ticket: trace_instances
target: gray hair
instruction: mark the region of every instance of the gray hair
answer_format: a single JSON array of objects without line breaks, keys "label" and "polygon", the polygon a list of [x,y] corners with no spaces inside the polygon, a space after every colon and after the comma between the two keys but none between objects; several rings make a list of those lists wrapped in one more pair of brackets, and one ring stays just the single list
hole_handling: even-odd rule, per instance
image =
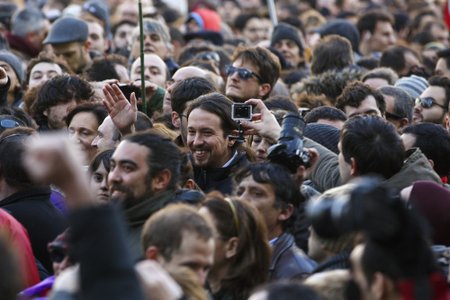
[{"label": "gray hair", "polygon": [[383,95],[392,96],[394,99],[394,111],[393,113],[399,116],[405,117],[408,119],[408,123],[412,121],[412,115],[414,103],[414,99],[406,92],[400,88],[392,86],[385,86],[378,89]]}]

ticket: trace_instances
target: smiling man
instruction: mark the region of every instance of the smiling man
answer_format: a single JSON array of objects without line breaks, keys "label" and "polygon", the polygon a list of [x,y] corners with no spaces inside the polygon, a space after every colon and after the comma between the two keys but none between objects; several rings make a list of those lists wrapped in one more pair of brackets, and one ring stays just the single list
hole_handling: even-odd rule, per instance
[{"label": "smiling man", "polygon": [[445,128],[450,129],[449,120],[449,110],[450,88],[450,79],[445,76],[433,76],[428,81],[429,87],[424,90],[420,97],[416,99],[416,103],[414,108],[413,123],[417,123],[428,122],[443,125]]},{"label": "smiling man", "polygon": [[226,72],[228,76],[226,82],[225,95],[235,102],[244,102],[249,99],[253,98],[260,99],[266,99],[269,95],[279,77],[280,71],[280,65],[277,57],[268,50],[260,47],[242,48],[236,52],[232,65],[227,67]]},{"label": "smiling man", "polygon": [[141,234],[144,223],[151,215],[169,203],[173,197],[180,174],[181,155],[179,149],[172,141],[157,134],[149,132],[128,135],[118,146],[111,159],[111,168],[108,177],[108,184],[110,188],[110,194],[112,201],[123,203],[125,218],[130,228],[129,240],[133,258],[138,259],[143,257],[140,241]]},{"label": "smiling man", "polygon": [[248,164],[248,160],[246,154],[240,148],[241,144],[230,137],[235,129],[237,131],[237,124],[231,119],[232,101],[221,94],[217,93],[212,93],[199,97],[190,104],[187,111],[188,125],[187,144],[192,154],[195,180],[201,189],[206,192],[213,190],[217,190],[225,194],[230,194],[233,189],[233,183],[230,175],[242,166]]}]

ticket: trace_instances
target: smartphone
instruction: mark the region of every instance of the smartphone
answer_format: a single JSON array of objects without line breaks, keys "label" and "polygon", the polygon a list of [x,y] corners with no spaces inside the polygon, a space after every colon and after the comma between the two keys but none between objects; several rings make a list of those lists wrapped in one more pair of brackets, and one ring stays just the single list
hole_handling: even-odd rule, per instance
[{"label": "smartphone", "polygon": [[131,93],[134,92],[137,98],[141,97],[141,92],[140,88],[132,85],[123,84],[119,84],[118,86],[119,88],[128,100],[130,100]]}]

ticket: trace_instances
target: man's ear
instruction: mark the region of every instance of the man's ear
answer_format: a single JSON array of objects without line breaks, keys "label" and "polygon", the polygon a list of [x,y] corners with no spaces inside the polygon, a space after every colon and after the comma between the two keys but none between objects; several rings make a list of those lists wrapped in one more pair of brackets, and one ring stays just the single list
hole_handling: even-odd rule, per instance
[{"label": "man's ear", "polygon": [[158,261],[159,251],[157,247],[153,246],[149,246],[145,251],[145,258],[151,260]]},{"label": "man's ear", "polygon": [[196,188],[196,184],[194,180],[193,179],[189,179],[184,183],[183,188],[185,188],[191,190],[197,189]]},{"label": "man's ear", "polygon": [[164,169],[161,171],[152,178],[152,186],[155,192],[163,191],[166,190],[172,178],[172,176],[171,172],[167,169]]},{"label": "man's ear", "polygon": [[444,122],[444,127],[446,128],[449,133],[450,131],[450,119],[449,114],[450,112],[445,114],[443,124]]},{"label": "man's ear", "polygon": [[281,210],[279,215],[278,216],[277,220],[283,222],[290,218],[294,212],[294,207],[292,204],[288,204],[287,206],[282,209]]},{"label": "man's ear", "polygon": [[272,88],[270,84],[268,83],[264,83],[260,85],[259,89],[259,93],[258,94],[260,98],[261,96],[261,98],[267,95],[271,92]]},{"label": "man's ear", "polygon": [[49,111],[49,109],[47,109],[43,111],[43,115],[47,117],[48,117]]},{"label": "man's ear", "polygon": [[231,258],[235,256],[237,252],[237,250],[239,243],[239,238],[237,237],[232,237],[226,242],[225,249],[225,257],[227,258]]},{"label": "man's ear", "polygon": [[179,129],[181,126],[181,121],[180,117],[177,112],[173,111],[172,110],[171,116],[172,124],[175,128]]},{"label": "man's ear", "polygon": [[351,159],[351,169],[350,173],[352,177],[353,176],[357,175],[358,172],[356,162],[354,158],[354,157],[349,158]]},{"label": "man's ear", "polygon": [[402,118],[402,120],[401,118],[399,122],[400,126],[400,129],[402,129],[408,125],[409,125],[409,122],[407,118]]},{"label": "man's ear", "polygon": [[372,35],[370,31],[368,30],[364,31],[362,34],[362,39],[360,40],[366,41],[370,39]]}]

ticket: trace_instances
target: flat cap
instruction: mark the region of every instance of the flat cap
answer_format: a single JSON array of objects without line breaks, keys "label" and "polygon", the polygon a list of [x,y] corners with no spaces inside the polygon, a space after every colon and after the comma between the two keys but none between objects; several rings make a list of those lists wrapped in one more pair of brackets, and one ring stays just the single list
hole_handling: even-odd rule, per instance
[{"label": "flat cap", "polygon": [[53,23],[50,29],[49,33],[43,44],[60,44],[74,42],[83,42],[87,40],[88,36],[88,27],[87,23],[83,20],[74,17],[67,16],[60,18]]}]

